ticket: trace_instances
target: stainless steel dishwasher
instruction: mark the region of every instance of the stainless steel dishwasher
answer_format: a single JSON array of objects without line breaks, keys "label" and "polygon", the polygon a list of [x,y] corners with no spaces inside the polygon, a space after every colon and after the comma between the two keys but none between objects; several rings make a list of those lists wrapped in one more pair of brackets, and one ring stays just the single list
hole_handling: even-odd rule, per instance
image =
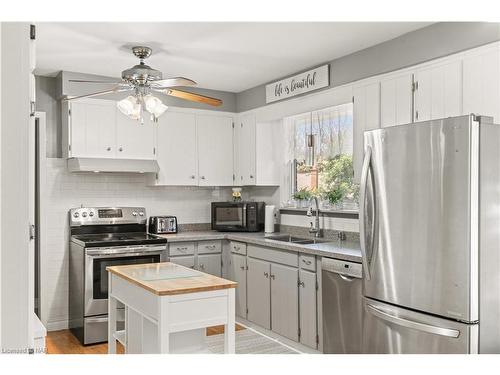
[{"label": "stainless steel dishwasher", "polygon": [[322,257],[322,305],[323,327],[323,353],[350,354],[361,353],[362,326],[362,265],[357,263]]}]

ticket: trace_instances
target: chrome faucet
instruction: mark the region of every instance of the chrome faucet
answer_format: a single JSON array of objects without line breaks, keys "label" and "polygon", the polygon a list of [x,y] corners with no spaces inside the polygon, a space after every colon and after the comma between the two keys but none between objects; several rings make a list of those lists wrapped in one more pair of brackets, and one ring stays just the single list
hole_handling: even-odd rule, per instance
[{"label": "chrome faucet", "polygon": [[[312,221],[310,222],[310,226],[309,233],[314,234],[314,238],[315,236],[317,238],[322,236],[321,230],[320,227],[319,214],[320,212],[319,205],[317,197],[313,197],[314,201],[315,201],[316,211],[315,221],[314,226]],[[307,212],[307,216],[311,217],[312,215],[312,206],[310,206]]]}]

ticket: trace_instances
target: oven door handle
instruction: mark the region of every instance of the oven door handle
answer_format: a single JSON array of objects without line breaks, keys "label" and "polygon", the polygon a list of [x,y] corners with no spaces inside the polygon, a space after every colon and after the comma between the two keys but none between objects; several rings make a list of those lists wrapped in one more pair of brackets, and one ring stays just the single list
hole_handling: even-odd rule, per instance
[{"label": "oven door handle", "polygon": [[120,254],[124,255],[132,253],[148,253],[166,251],[166,245],[163,246],[145,247],[116,248],[115,249],[111,248],[106,248],[86,249],[86,254],[91,256],[98,255],[109,255]]},{"label": "oven door handle", "polygon": [[88,254],[86,255],[92,258],[111,258],[126,257],[130,257],[146,255],[160,255],[164,252],[162,251],[153,251],[155,252],[149,251],[151,252],[137,252],[129,253],[131,252],[117,253],[109,253],[103,254],[105,253],[97,254]]}]

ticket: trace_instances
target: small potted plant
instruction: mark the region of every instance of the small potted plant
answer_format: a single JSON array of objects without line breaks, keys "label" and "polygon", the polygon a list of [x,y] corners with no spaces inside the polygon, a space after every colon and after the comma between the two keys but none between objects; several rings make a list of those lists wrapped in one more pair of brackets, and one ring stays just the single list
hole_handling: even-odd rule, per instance
[{"label": "small potted plant", "polygon": [[301,208],[307,208],[308,201],[309,201],[312,195],[311,192],[305,188],[305,187],[301,189],[294,193],[293,197],[298,203],[298,207]]},{"label": "small potted plant", "polygon": [[342,189],[338,188],[335,188],[325,193],[325,195],[329,202],[333,207],[335,209],[340,209],[340,205],[341,201],[344,196],[344,193]]}]

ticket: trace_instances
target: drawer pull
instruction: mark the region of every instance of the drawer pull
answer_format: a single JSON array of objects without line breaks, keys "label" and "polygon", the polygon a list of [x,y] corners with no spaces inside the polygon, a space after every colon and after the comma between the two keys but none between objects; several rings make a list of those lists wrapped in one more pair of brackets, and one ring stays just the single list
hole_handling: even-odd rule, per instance
[{"label": "drawer pull", "polygon": [[241,271],[242,270],[245,270],[245,267],[244,266],[240,266]]},{"label": "drawer pull", "polygon": [[217,247],[214,245],[206,245],[205,248],[208,249],[214,249]]},{"label": "drawer pull", "polygon": [[204,264],[200,264],[200,269],[204,269]]},{"label": "drawer pull", "polygon": [[307,265],[311,265],[312,263],[310,260],[302,259],[302,262],[306,264]]}]

